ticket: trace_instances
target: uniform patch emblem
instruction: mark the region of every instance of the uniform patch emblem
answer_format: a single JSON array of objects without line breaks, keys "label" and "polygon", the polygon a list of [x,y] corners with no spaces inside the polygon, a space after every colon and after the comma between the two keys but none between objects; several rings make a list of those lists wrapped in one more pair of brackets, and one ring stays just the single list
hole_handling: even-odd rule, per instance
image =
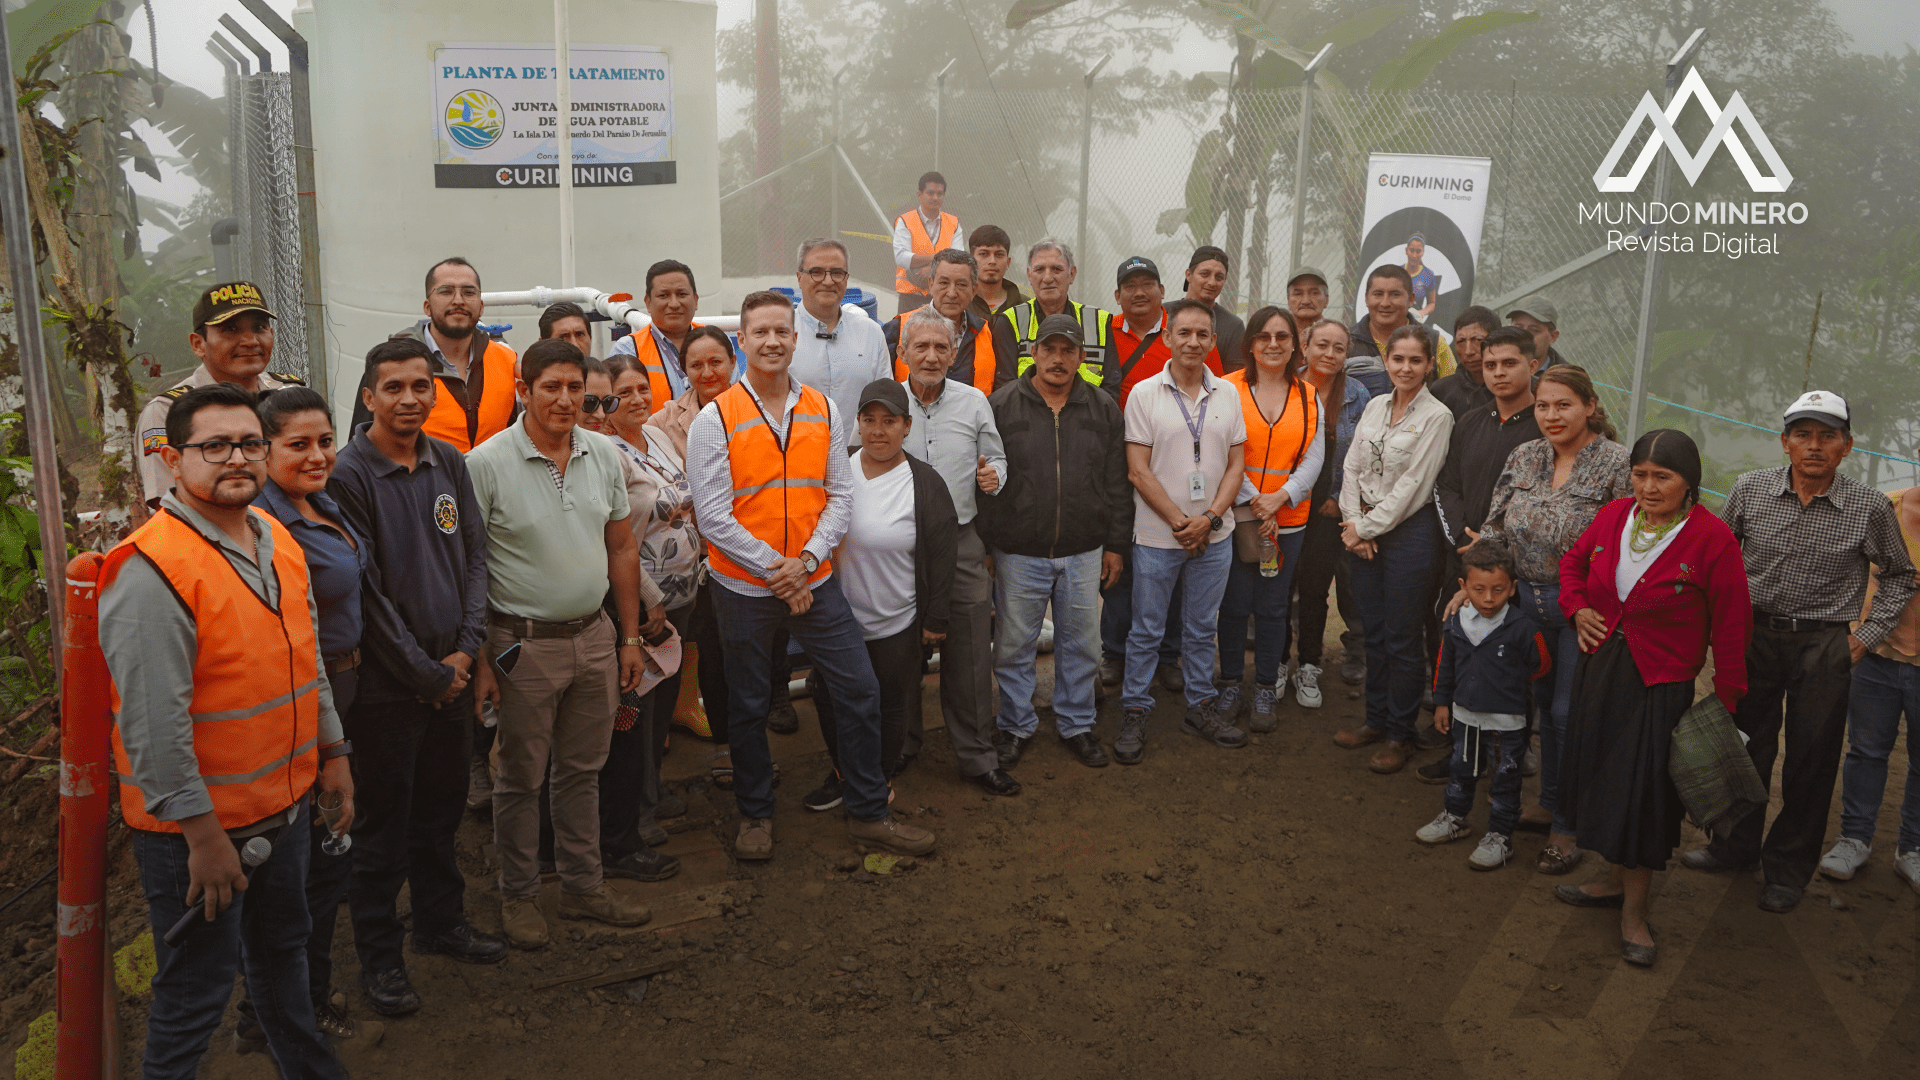
[{"label": "uniform patch emblem", "polygon": [[438,496],[434,505],[434,523],[445,534],[453,534],[458,526],[458,515],[457,504],[451,495],[443,493]]},{"label": "uniform patch emblem", "polygon": [[141,433],[141,445],[143,454],[153,454],[158,452],[160,448],[168,444],[168,440],[165,430],[161,429],[149,429]]}]

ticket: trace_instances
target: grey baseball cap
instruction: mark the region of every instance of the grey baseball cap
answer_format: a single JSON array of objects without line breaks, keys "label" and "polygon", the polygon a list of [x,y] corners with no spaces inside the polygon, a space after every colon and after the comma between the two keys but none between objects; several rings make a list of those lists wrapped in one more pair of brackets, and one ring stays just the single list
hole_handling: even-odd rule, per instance
[{"label": "grey baseball cap", "polygon": [[1553,302],[1543,294],[1534,294],[1524,298],[1511,307],[1505,316],[1510,319],[1517,314],[1526,314],[1543,323],[1557,326],[1557,308]]},{"label": "grey baseball cap", "polygon": [[1083,345],[1083,333],[1079,321],[1071,315],[1061,313],[1045,317],[1039,326],[1036,342],[1044,341],[1053,336],[1066,336],[1077,346]]},{"label": "grey baseball cap", "polygon": [[1315,267],[1309,266],[1302,266],[1294,269],[1286,280],[1286,284],[1289,288],[1299,279],[1303,277],[1311,277],[1317,279],[1324,288],[1330,289],[1330,280],[1327,274]]}]

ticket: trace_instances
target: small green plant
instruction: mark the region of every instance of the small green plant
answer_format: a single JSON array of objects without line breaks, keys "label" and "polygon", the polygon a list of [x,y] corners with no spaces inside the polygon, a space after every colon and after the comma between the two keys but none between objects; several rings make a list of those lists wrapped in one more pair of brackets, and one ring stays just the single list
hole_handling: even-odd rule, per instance
[{"label": "small green plant", "polygon": [[[55,674],[50,661],[51,630],[42,573],[42,558],[38,514],[29,508],[31,464],[26,457],[0,456],[0,631],[4,632],[5,649],[0,654],[0,713],[11,714],[54,690]],[[0,428],[20,425],[19,414],[0,414]]]}]

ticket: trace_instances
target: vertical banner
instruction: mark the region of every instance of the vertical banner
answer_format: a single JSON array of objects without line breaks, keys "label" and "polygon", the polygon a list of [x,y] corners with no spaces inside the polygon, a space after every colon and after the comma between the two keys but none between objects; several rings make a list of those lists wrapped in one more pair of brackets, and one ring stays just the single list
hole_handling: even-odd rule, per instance
[{"label": "vertical banner", "polygon": [[[439,43],[430,49],[436,187],[557,187],[558,110],[556,105],[555,52],[553,44]],[[671,67],[665,51],[651,46],[570,44],[573,180],[575,187],[631,186],[675,183]]]},{"label": "vertical banner", "polygon": [[1409,154],[1372,154],[1369,160],[1355,315],[1365,314],[1365,276],[1381,264],[1406,268],[1414,281],[1411,315],[1449,335],[1457,314],[1470,305],[1485,213],[1491,159]]}]

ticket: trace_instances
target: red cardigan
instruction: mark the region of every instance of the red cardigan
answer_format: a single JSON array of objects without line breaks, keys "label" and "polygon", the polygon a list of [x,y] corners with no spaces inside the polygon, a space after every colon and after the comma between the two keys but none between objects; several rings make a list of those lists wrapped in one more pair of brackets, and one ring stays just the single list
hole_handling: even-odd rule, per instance
[{"label": "red cardigan", "polygon": [[1602,616],[1609,634],[1619,627],[1647,685],[1695,679],[1704,666],[1709,643],[1714,647],[1716,694],[1731,712],[1747,689],[1745,653],[1751,631],[1752,611],[1742,553],[1729,527],[1702,506],[1694,505],[1682,530],[1633,588],[1623,608],[1615,584],[1621,533],[1636,501],[1628,497],[1605,505],[1561,562],[1560,606],[1568,617],[1589,606]]}]

